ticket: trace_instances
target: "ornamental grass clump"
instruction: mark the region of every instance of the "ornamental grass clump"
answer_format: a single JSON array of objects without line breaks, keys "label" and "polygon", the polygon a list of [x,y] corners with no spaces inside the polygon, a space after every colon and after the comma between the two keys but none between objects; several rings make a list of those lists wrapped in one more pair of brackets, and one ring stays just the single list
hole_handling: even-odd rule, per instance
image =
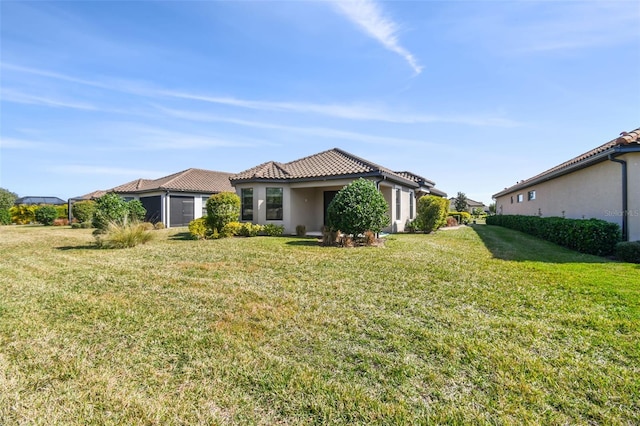
[{"label": "ornamental grass clump", "polygon": [[96,241],[96,245],[100,248],[118,249],[123,248],[129,248],[134,247],[140,244],[144,244],[150,241],[154,238],[154,234],[142,223],[135,221],[130,222],[126,220],[123,222],[113,221],[109,222],[104,230],[98,230],[94,234]]}]

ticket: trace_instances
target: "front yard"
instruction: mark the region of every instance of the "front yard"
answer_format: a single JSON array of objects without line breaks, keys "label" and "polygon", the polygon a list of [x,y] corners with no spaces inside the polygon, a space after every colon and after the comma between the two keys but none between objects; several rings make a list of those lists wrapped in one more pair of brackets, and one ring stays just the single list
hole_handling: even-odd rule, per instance
[{"label": "front yard", "polygon": [[3,424],[412,424],[463,423],[640,424],[640,267],[575,253],[510,230],[480,225],[426,235],[393,235],[382,248],[320,248],[314,239],[257,237],[203,241],[186,240],[178,230],[162,230],[150,244],[122,250],[92,249],[91,230],[10,226],[0,227],[0,418]]}]

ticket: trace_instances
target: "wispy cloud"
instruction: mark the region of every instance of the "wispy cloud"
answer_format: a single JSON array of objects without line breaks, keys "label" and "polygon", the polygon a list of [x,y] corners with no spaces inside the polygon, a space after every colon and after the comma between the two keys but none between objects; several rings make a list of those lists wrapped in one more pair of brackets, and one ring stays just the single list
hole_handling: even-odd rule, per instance
[{"label": "wispy cloud", "polygon": [[48,169],[49,172],[77,175],[99,175],[122,176],[132,176],[150,178],[154,178],[162,176],[165,172],[151,170],[127,168],[108,167],[92,165],[68,164],[54,166]]},{"label": "wispy cloud", "polygon": [[32,140],[19,138],[5,137],[0,137],[0,149],[31,150],[37,149],[41,151],[44,150],[59,150],[65,146],[59,143],[53,142],[49,142],[37,140]]},{"label": "wispy cloud", "polygon": [[372,0],[335,0],[333,3],[338,11],[354,23],[367,34],[378,41],[387,49],[403,57],[417,74],[421,74],[423,67],[418,62],[414,55],[401,45],[398,39],[397,33],[399,28],[398,24],[385,14],[380,5]]},{"label": "wispy cloud", "polygon": [[29,94],[10,89],[2,88],[2,100],[5,101],[26,104],[37,105],[85,110],[97,110],[94,106],[84,103],[80,103],[63,99]]}]

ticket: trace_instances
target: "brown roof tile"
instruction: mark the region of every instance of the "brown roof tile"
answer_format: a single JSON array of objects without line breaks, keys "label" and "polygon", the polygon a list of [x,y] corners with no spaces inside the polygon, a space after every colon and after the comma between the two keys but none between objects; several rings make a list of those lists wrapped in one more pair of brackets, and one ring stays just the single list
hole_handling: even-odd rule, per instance
[{"label": "brown roof tile", "polygon": [[191,168],[180,172],[154,180],[140,179],[118,186],[109,191],[120,193],[126,193],[147,192],[159,190],[166,190],[182,192],[201,192],[205,193],[230,192],[234,191],[229,180],[231,173],[221,172]]},{"label": "brown roof tile", "polygon": [[622,132],[620,136],[597,147],[541,173],[531,178],[525,180],[494,195],[494,198],[534,184],[548,177],[571,170],[575,167],[579,166],[583,163],[587,163],[591,160],[594,160],[598,156],[609,151],[613,152],[617,146],[635,145],[640,145],[640,127],[630,132]]}]

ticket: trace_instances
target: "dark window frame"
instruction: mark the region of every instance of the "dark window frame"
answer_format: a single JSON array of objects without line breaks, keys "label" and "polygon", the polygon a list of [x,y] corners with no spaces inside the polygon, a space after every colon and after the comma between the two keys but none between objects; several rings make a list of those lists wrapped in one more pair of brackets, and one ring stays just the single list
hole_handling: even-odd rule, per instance
[{"label": "dark window frame", "polygon": [[[253,188],[241,188],[241,220],[246,221],[254,221],[254,210],[253,208],[254,192]],[[250,198],[250,202],[246,201]]]},{"label": "dark window frame", "polygon": [[283,192],[284,192],[282,187],[266,187],[266,220],[273,221],[279,221],[283,220]]}]

